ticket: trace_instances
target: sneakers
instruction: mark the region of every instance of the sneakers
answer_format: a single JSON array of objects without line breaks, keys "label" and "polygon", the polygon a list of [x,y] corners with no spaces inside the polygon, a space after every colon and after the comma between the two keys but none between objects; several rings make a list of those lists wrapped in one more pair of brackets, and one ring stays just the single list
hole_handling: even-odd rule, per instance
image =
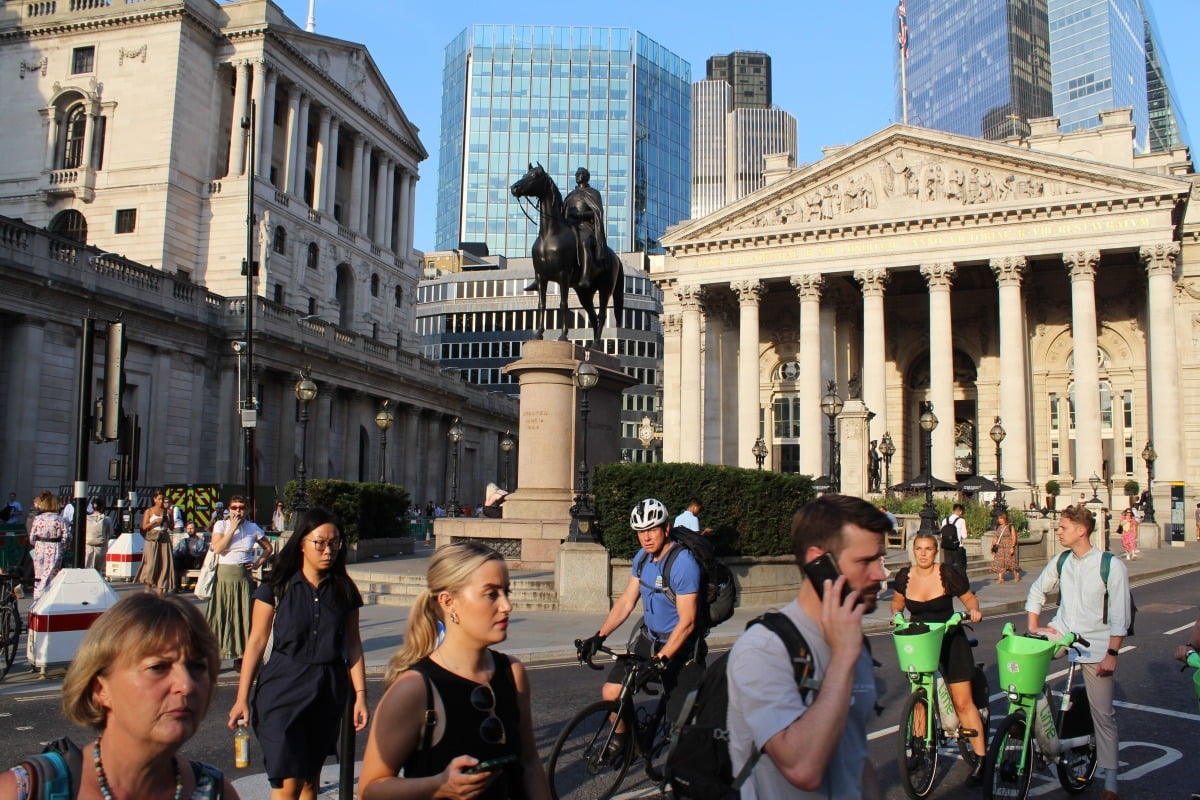
[{"label": "sneakers", "polygon": [[978,785],[982,784],[984,765],[987,757],[972,753],[969,761],[971,768],[967,778],[968,785]]},{"label": "sneakers", "polygon": [[626,745],[626,734],[622,733],[614,733],[606,747],[603,756],[604,763],[611,765],[615,765],[619,764],[623,756]]}]

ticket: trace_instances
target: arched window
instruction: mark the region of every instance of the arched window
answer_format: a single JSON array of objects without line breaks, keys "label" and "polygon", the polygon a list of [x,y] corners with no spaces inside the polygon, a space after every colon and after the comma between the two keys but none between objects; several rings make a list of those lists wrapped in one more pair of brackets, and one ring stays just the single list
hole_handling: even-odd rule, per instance
[{"label": "arched window", "polygon": [[286,230],[281,224],[275,228],[273,244],[273,251],[278,254],[286,254],[287,238]]},{"label": "arched window", "polygon": [[403,301],[403,293],[404,295],[403,286],[397,285],[394,292],[395,306],[398,308],[402,307]]},{"label": "arched window", "polygon": [[70,209],[59,213],[53,219],[49,228],[51,232],[80,243],[87,243],[88,227],[86,219],[78,210]]},{"label": "arched window", "polygon": [[377,273],[373,273],[370,282],[370,291],[372,297],[378,297],[380,288],[380,278]]},{"label": "arched window", "polygon": [[354,318],[353,273],[349,264],[344,263],[337,266],[335,289],[335,297],[339,306],[339,326],[348,329],[352,327]]},{"label": "arched window", "polygon": [[316,242],[310,242],[307,249],[307,267],[310,269],[317,269],[319,262],[319,248]]},{"label": "arched window", "polygon": [[73,106],[68,110],[64,127],[65,134],[64,147],[61,163],[63,169],[72,169],[83,165],[83,151],[86,132],[87,120],[86,107],[80,103]]}]

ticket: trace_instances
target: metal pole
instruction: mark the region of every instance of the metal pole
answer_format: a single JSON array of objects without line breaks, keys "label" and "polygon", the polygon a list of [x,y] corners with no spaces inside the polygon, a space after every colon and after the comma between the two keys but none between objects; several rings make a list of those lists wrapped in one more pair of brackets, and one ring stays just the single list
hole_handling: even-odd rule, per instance
[{"label": "metal pole", "polygon": [[302,431],[302,445],[301,458],[297,471],[297,490],[293,499],[293,507],[296,512],[306,510],[308,506],[306,492],[306,465],[307,443],[308,413],[308,401],[301,400],[300,419]]},{"label": "metal pole", "polygon": [[386,461],[387,428],[381,428],[380,453],[380,483],[387,483]]},{"label": "metal pole", "polygon": [[354,705],[356,698],[352,684],[346,696],[340,728],[339,761],[339,799],[344,800],[353,800],[354,796],[355,735],[354,720]]},{"label": "metal pole", "polygon": [[248,138],[247,201],[245,270],[246,275],[245,314],[246,363],[242,419],[244,446],[243,460],[245,491],[248,508],[247,518],[253,521],[257,512],[255,492],[255,430],[253,416],[245,412],[256,408],[253,385],[254,363],[253,315],[254,307],[254,282],[255,274],[254,249],[255,228],[254,195],[255,188],[254,173],[255,166],[254,155],[256,140],[254,129],[256,114],[256,103],[251,99],[249,116],[242,119],[242,125]]},{"label": "metal pole", "polygon": [[82,321],[80,376],[77,416],[77,439],[74,490],[73,549],[73,565],[80,566],[84,563],[83,559],[86,521],[87,480],[92,408],[92,392],[95,325],[92,319],[86,318]]}]

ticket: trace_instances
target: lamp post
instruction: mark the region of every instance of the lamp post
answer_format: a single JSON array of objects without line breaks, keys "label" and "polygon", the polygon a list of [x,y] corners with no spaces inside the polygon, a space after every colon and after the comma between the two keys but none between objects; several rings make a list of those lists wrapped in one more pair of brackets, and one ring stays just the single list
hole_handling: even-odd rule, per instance
[{"label": "lamp post", "polygon": [[375,423],[381,432],[380,445],[380,476],[379,480],[382,484],[387,482],[386,455],[387,433],[394,422],[394,416],[390,408],[390,400],[384,400],[379,411],[375,417]]},{"label": "lamp post", "polygon": [[293,509],[297,512],[305,510],[308,506],[306,492],[306,457],[307,449],[308,405],[318,395],[318,387],[308,376],[308,370],[301,370],[300,379],[294,386],[294,393],[300,404],[300,419],[302,434],[301,456],[297,471],[298,484],[292,503]]},{"label": "lamp post", "polygon": [[458,502],[457,498],[459,467],[459,449],[460,443],[464,436],[464,431],[459,418],[455,417],[446,435],[453,446],[452,454],[451,497],[447,513],[451,517],[458,517],[461,513],[461,507]]},{"label": "lamp post", "polygon": [[579,362],[574,372],[574,382],[580,393],[579,406],[581,421],[580,425],[581,431],[580,454],[577,481],[577,491],[570,512],[572,522],[567,541],[580,542],[597,542],[594,527],[594,512],[590,506],[589,495],[590,491],[587,458],[589,399],[589,391],[598,384],[599,373],[596,367],[588,362]]},{"label": "lamp post", "polygon": [[927,403],[926,408],[919,418],[919,425],[925,436],[925,460],[926,464],[925,477],[925,504],[920,513],[921,521],[920,531],[934,534],[937,528],[937,512],[933,502],[932,451],[932,433],[938,424],[938,420],[932,410],[932,403]]},{"label": "lamp post", "polygon": [[503,489],[509,491],[510,473],[510,462],[511,452],[515,446],[515,442],[511,434],[511,430],[506,430],[504,435],[499,444],[500,448],[504,455],[504,480]]},{"label": "lamp post", "polygon": [[1093,494],[1088,503],[1092,503],[1101,504],[1101,500],[1098,496],[1098,491],[1101,484],[1102,480],[1094,471],[1089,479],[1089,483],[1092,489]]},{"label": "lamp post", "polygon": [[886,432],[883,436],[878,449],[884,461],[885,475],[885,497],[891,499],[890,462],[896,451],[895,444],[890,436],[890,432]]},{"label": "lamp post", "polygon": [[830,482],[830,492],[840,492],[839,461],[837,457],[836,424],[836,419],[843,408],[843,401],[837,392],[835,380],[828,380],[827,385],[827,392],[821,402],[821,410],[829,420],[828,436],[829,440],[829,466],[828,471]]},{"label": "lamp post", "polygon": [[1152,446],[1152,442],[1147,441],[1141,455],[1146,464],[1147,472],[1147,487],[1145,495],[1145,500],[1143,508],[1143,520],[1151,523],[1156,522],[1154,513],[1152,487],[1153,483],[1153,465],[1158,455]]},{"label": "lamp post", "polygon": [[1006,436],[1006,432],[1001,423],[1001,417],[995,416],[995,423],[989,431],[989,435],[996,447],[996,478],[997,488],[996,497],[993,503],[991,520],[993,530],[997,527],[999,513],[1008,511],[1002,488],[1002,451],[1001,444]]},{"label": "lamp post", "polygon": [[765,459],[768,453],[765,443],[762,437],[758,437],[755,442],[752,448],[752,453],[756,461],[758,470],[762,470]]}]

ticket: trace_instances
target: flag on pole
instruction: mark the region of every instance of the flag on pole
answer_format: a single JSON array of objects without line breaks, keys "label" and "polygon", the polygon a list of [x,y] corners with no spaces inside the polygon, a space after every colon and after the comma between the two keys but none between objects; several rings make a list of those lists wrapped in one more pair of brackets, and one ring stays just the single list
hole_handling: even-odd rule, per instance
[{"label": "flag on pole", "polygon": [[899,0],[897,11],[898,17],[898,42],[900,49],[901,57],[906,58],[908,54],[908,28],[906,18],[906,0]]}]

